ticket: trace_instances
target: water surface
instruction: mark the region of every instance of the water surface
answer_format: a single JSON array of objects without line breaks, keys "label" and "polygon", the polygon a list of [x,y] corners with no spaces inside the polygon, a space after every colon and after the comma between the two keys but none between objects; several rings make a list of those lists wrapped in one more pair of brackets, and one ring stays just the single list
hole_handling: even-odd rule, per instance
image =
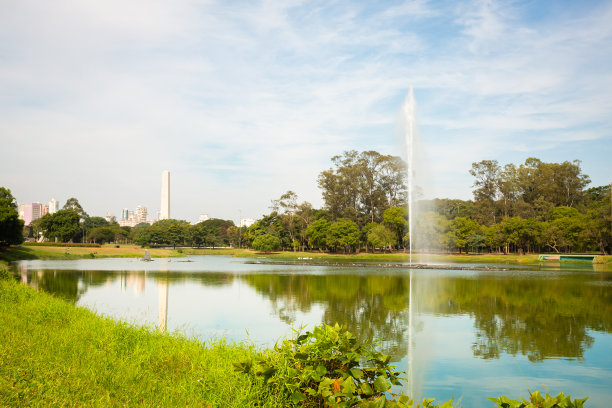
[{"label": "water surface", "polygon": [[590,396],[588,407],[608,407],[612,385],[612,274],[594,271],[591,265],[531,267],[516,267],[487,271],[443,269],[423,270],[329,266],[246,264],[244,259],[222,256],[192,256],[188,258],[156,259],[150,263],[134,259],[98,259],[67,261],[23,261],[16,264],[16,273],[23,282],[108,316],[138,324],[162,326],[204,339],[220,336],[237,341],[248,340],[267,347],[304,325],[310,327],[321,322],[346,324],[350,331],[362,338],[378,339],[381,347],[411,379],[403,390],[420,398],[424,396],[445,400],[455,397],[466,407],[493,406],[485,399],[503,394],[517,398],[527,396],[528,390],[548,390],[552,395],[562,391],[577,397]]}]

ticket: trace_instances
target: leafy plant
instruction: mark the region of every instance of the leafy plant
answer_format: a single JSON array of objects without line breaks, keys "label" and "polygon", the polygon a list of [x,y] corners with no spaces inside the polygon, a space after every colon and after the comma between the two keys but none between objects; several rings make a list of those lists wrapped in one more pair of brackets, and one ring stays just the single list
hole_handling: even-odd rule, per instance
[{"label": "leafy plant", "polygon": [[588,397],[581,399],[576,399],[572,401],[570,395],[566,396],[561,392],[555,397],[551,397],[547,392],[544,398],[539,391],[531,392],[530,401],[523,400],[519,401],[510,399],[505,396],[498,398],[487,398],[496,403],[496,408],[582,408],[584,403],[588,398]]},{"label": "leafy plant", "polygon": [[[274,352],[258,360],[248,360],[233,364],[236,370],[256,377],[261,377],[267,386],[276,388],[286,395],[290,406],[311,407],[327,406],[336,408],[357,407],[381,408],[386,407],[412,407],[413,402],[408,396],[392,394],[391,389],[392,385],[400,385],[401,373],[396,371],[394,366],[389,365],[391,357],[378,352],[372,343],[359,343],[355,336],[337,324],[333,326],[323,324],[302,334],[298,330],[296,339],[284,341],[276,346]],[[432,400],[423,400],[423,407],[437,407]],[[440,406],[446,408],[452,406],[450,401]],[[393,398],[388,401],[387,394]]]}]

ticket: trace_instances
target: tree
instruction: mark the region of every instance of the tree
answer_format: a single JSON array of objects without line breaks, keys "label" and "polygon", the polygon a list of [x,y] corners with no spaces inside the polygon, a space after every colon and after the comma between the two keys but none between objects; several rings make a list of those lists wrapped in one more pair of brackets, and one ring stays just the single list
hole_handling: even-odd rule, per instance
[{"label": "tree", "polygon": [[321,172],[317,180],[325,202],[325,208],[330,212],[332,220],[343,218],[350,219],[362,226],[369,222],[381,222],[384,210],[391,205],[398,205],[403,201],[405,194],[405,165],[399,157],[382,155],[374,151],[365,151],[361,153],[352,150],[331,158],[335,167]]},{"label": "tree", "polygon": [[326,239],[328,231],[330,224],[326,219],[322,218],[315,221],[306,228],[305,235],[311,248],[320,250],[326,247],[327,243]]},{"label": "tree", "polygon": [[408,210],[404,207],[390,207],[384,211],[383,216],[384,223],[394,232],[395,236],[395,240],[400,246],[402,243],[403,239],[402,239],[408,227]]},{"label": "tree", "polygon": [[343,248],[344,254],[357,248],[359,244],[359,229],[357,225],[354,221],[345,219],[338,219],[337,221],[332,223],[327,230],[326,241],[327,246],[336,249],[339,248]]},{"label": "tree", "polygon": [[10,189],[0,187],[0,247],[16,244],[20,244],[23,240],[22,230],[23,232],[24,222],[18,218],[18,214],[16,200],[12,195]]},{"label": "tree", "polygon": [[101,226],[103,227],[98,227],[91,229],[88,233],[88,239],[96,243],[101,243],[99,244],[111,242],[115,239],[115,233],[114,229],[108,226]]},{"label": "tree", "polygon": [[482,217],[481,221],[487,223],[495,223],[496,215],[495,202],[498,194],[498,190],[500,171],[500,166],[496,160],[483,160],[477,163],[472,163],[472,168],[469,173],[476,178],[473,185],[475,188],[473,191],[474,198],[481,210]]},{"label": "tree", "polygon": [[479,226],[477,222],[471,219],[460,217],[458,217],[451,221],[450,226],[450,230],[454,237],[454,245],[458,248],[460,253],[463,248],[467,254],[468,250],[470,237],[477,232]]},{"label": "tree", "polygon": [[375,248],[387,248],[387,246],[391,252],[392,247],[397,241],[397,236],[395,232],[383,225],[379,224],[373,223],[367,234],[367,239],[370,244]]},{"label": "tree", "polygon": [[280,239],[274,236],[268,234],[264,234],[256,237],[252,243],[253,249],[263,252],[271,252],[279,249],[281,245]]},{"label": "tree", "polygon": [[48,214],[41,218],[40,226],[44,232],[44,236],[48,238],[56,238],[62,242],[75,241],[81,234],[80,217],[79,213],[71,209],[62,209],[53,214]]},{"label": "tree", "polygon": [[73,197],[68,199],[62,209],[69,209],[74,211],[79,214],[80,218],[84,220],[88,218],[89,218],[89,216],[84,210],[77,199]]}]

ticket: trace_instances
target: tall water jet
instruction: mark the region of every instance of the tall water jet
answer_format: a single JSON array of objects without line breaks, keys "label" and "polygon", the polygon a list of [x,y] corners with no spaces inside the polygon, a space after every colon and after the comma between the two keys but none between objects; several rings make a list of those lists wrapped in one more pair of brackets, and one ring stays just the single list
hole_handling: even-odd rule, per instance
[{"label": "tall water jet", "polygon": [[409,93],[404,104],[403,109],[405,133],[405,140],[404,140],[406,151],[407,169],[408,217],[409,239],[409,262],[412,266],[412,257],[414,245],[414,227],[413,223],[414,205],[414,146],[416,125],[415,122],[415,105],[413,89],[414,88],[410,87]]}]

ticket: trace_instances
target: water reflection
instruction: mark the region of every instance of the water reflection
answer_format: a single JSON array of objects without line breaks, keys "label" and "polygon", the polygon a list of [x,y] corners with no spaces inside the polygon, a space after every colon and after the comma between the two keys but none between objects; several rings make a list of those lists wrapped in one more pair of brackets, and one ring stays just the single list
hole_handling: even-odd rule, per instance
[{"label": "water reflection", "polygon": [[[528,382],[535,389],[543,383],[561,385],[549,391],[593,396],[590,402],[595,408],[599,397],[603,402],[612,376],[612,359],[609,352],[612,342],[612,274],[586,267],[533,270],[514,268],[504,271],[424,270],[268,265],[246,265],[222,257],[194,258],[195,262],[160,261],[141,263],[118,260],[69,262],[22,262],[16,265],[16,278],[34,287],[116,318],[158,327],[161,331],[179,329],[205,338],[221,334],[231,340],[251,339],[257,343],[270,345],[302,324],[341,323],[361,339],[378,339],[383,352],[390,355],[411,380],[407,386],[410,394],[448,399],[454,395],[481,395],[484,381],[492,389],[491,397],[505,389],[515,392]],[[557,381],[561,372],[569,377],[562,382]]]},{"label": "water reflection", "polygon": [[169,284],[167,279],[161,278],[157,280],[158,292],[158,330],[161,332],[165,332],[167,327],[168,299],[168,292]]},{"label": "water reflection", "polygon": [[[549,358],[583,359],[585,348],[592,346],[593,338],[587,331],[594,330],[610,333],[612,326],[612,281],[610,274],[589,272],[555,273],[526,272],[416,271],[411,289],[410,274],[393,271],[383,274],[379,272],[330,270],[328,274],[264,273],[242,274],[190,272],[144,271],[94,271],[29,269],[27,263],[18,264],[19,279],[25,283],[76,303],[92,287],[110,286],[119,278],[122,293],[133,286],[135,295],[145,292],[147,280],[154,282],[158,293],[158,326],[163,331],[167,327],[169,286],[181,283],[195,284],[210,288],[231,285],[235,278],[249,286],[269,302],[271,312],[285,324],[295,326],[301,324],[295,316],[311,312],[315,305],[322,308],[321,321],[331,324],[338,322],[345,325],[360,338],[379,339],[384,352],[398,361],[408,354],[410,341],[409,330],[410,313],[439,315],[469,315],[473,320],[475,339],[471,350],[475,357],[485,359],[499,358],[502,353],[526,355],[533,363]],[[422,322],[417,317],[412,326],[416,332],[423,330]]]}]

